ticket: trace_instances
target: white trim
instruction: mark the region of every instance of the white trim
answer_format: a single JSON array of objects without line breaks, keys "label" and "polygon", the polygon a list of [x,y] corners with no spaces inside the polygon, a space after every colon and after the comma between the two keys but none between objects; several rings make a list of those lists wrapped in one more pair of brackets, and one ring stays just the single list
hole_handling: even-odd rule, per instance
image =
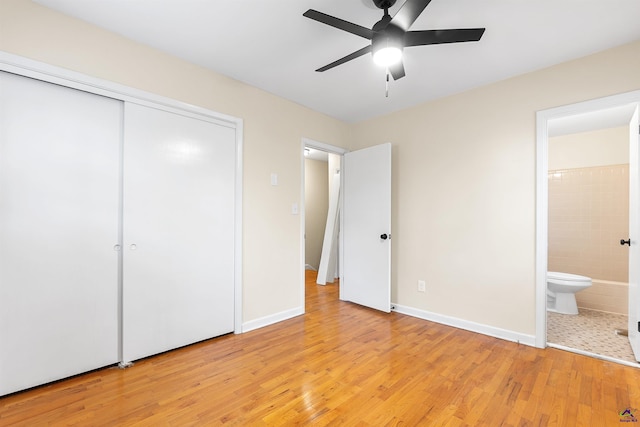
[{"label": "white trim", "polygon": [[[345,262],[344,237],[345,224],[342,208],[339,216],[339,248],[338,261],[341,271],[344,271]],[[345,206],[345,175],[344,171],[345,161],[345,153],[341,156],[340,173],[340,184],[339,203],[341,208]],[[347,293],[344,284],[344,278],[340,277],[341,280],[339,288],[339,299],[343,301],[347,301],[346,297]]]},{"label": "white trim", "polygon": [[244,323],[241,330],[245,333],[257,329],[275,324],[304,314],[304,306],[292,309],[266,316],[250,321]]},{"label": "white trim", "polygon": [[304,137],[301,142],[301,185],[300,214],[300,255],[301,265],[300,278],[301,284],[299,305],[303,308],[303,312],[305,312],[306,302],[306,241],[306,192],[305,194],[306,178],[305,158],[304,154],[306,145]]},{"label": "white trim", "polygon": [[546,324],[546,283],[548,236],[548,176],[548,119],[544,118],[544,112],[538,112],[536,127],[537,140],[536,165],[537,172],[536,179],[536,212],[535,283],[536,287],[535,298],[535,317],[536,321],[535,334],[535,346],[539,348],[546,348],[547,340],[546,335],[547,331]]},{"label": "white trim", "polygon": [[0,51],[0,70],[76,89],[103,96],[147,106],[202,119],[216,122],[216,123],[232,127],[236,127],[241,120],[235,117],[215,112],[211,110],[141,90],[98,78],[15,55]]},{"label": "white trim", "polygon": [[235,219],[234,288],[234,333],[242,333],[242,245],[243,151],[243,119],[219,113],[211,110],[112,82],[8,53],[0,51],[0,71],[8,72],[115,99],[147,106],[211,122],[236,129]]},{"label": "white trim", "polygon": [[124,345],[122,337],[124,337],[124,282],[123,278],[124,268],[124,252],[122,249],[124,246],[124,168],[123,169],[124,161],[125,121],[125,104],[120,101],[120,124],[118,167],[118,237],[117,241],[120,246],[117,256],[118,260],[118,314],[118,354],[119,366],[123,368],[131,366],[131,362],[124,362]]},{"label": "white trim", "polygon": [[307,138],[302,137],[302,144],[303,150],[302,154],[304,159],[304,146],[327,152],[340,155],[344,154],[349,151],[349,150],[336,146],[320,142]]},{"label": "white trim", "polygon": [[243,119],[236,119],[236,164],[235,187],[235,216],[234,220],[235,228],[235,241],[234,246],[235,250],[234,261],[234,333],[238,334],[243,332],[242,326],[243,314],[242,310],[243,304],[243,250],[242,246],[243,238],[243,137]]},{"label": "white trim", "polygon": [[640,90],[630,92],[558,107],[536,112],[536,248],[535,273],[536,295],[536,328],[535,343],[536,347],[543,348],[547,346],[546,329],[547,325],[546,310],[546,279],[548,248],[548,122],[558,118],[597,111],[640,102]]},{"label": "white trim", "polygon": [[489,336],[530,346],[535,346],[535,336],[524,334],[474,322],[452,317],[392,303],[392,311],[429,321]]}]

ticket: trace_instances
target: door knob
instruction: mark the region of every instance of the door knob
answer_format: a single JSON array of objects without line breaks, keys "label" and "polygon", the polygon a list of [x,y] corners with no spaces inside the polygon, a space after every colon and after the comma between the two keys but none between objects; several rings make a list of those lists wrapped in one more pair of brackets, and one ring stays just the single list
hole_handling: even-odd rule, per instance
[{"label": "door knob", "polygon": [[386,240],[389,236],[387,234],[383,234],[381,236],[380,234],[380,238],[383,240]]},{"label": "door knob", "polygon": [[620,245],[625,245],[625,244],[630,246],[631,245],[631,241],[630,238],[627,240],[621,239],[620,241]]}]

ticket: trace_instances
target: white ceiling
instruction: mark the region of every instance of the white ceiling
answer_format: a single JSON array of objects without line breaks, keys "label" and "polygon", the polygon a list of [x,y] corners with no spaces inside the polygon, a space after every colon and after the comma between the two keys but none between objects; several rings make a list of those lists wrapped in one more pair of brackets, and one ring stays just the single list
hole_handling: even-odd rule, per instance
[{"label": "white ceiling", "polygon": [[[576,58],[640,39],[640,0],[433,0],[410,29],[415,30],[486,27],[486,32],[479,42],[413,47],[405,50],[406,77],[390,84],[389,98],[385,98],[385,70],[375,66],[369,54],[323,73],[314,70],[367,45],[367,40],[305,18],[301,16],[309,7],[369,28],[380,19],[383,13],[370,0],[33,0],[38,3],[89,22],[127,37],[347,122],[356,122]],[[399,1],[390,11],[392,16],[404,1]]]},{"label": "white ceiling", "polygon": [[588,132],[596,130],[625,126],[629,126],[632,117],[636,108],[636,104],[630,104],[579,114],[571,115],[553,119],[548,122],[548,136],[552,137],[577,133]]},{"label": "white ceiling", "polygon": [[323,151],[315,148],[309,147],[305,147],[305,152],[304,154],[307,159],[316,160],[321,161],[328,162],[328,152]]}]

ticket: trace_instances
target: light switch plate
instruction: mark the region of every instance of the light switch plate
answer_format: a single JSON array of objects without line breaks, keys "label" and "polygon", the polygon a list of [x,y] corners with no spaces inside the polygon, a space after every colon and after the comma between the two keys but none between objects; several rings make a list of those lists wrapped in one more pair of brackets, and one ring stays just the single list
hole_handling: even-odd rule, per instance
[{"label": "light switch plate", "polygon": [[426,292],[426,284],[424,280],[418,280],[418,291],[421,292]]}]

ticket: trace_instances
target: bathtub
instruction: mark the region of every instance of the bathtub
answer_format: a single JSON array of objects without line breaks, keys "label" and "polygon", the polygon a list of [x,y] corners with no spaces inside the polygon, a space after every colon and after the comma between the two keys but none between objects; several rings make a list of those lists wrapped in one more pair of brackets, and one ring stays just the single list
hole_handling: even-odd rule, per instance
[{"label": "bathtub", "polygon": [[578,307],[582,308],[621,314],[628,315],[628,283],[624,282],[609,281],[596,279],[592,279],[592,287],[581,291],[576,294],[576,298]]}]

